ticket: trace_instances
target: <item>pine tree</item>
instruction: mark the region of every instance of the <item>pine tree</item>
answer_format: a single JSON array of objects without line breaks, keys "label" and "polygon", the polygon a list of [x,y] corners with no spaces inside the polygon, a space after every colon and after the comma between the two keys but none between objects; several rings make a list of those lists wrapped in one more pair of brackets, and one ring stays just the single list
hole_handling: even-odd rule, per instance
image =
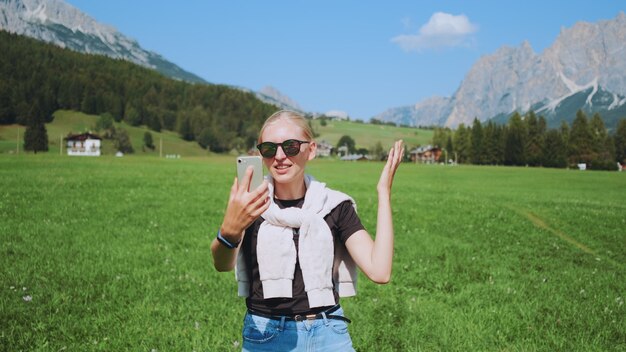
[{"label": "pine tree", "polygon": [[15,122],[15,115],[13,106],[12,101],[11,87],[4,80],[0,80],[0,124],[10,124]]},{"label": "pine tree", "polygon": [[153,139],[152,134],[148,131],[147,130],[144,134],[144,145],[148,148],[154,150],[155,148],[154,144],[153,143]]},{"label": "pine tree", "polygon": [[40,151],[48,151],[48,137],[46,128],[43,122],[36,121],[32,124],[28,125],[24,134],[24,150],[29,151],[33,151],[35,154]]},{"label": "pine tree", "polygon": [[452,140],[452,136],[450,133],[447,137],[447,142],[446,140],[445,148],[448,153],[448,158],[450,158],[453,154],[455,150],[454,151],[454,146]]},{"label": "pine tree", "polygon": [[476,117],[473,122],[471,133],[471,147],[470,151],[471,159],[472,163],[478,165],[483,164],[484,157],[483,138],[483,129],[481,123]]},{"label": "pine tree", "polygon": [[559,130],[563,143],[566,153],[566,160],[569,159],[569,152],[570,148],[569,146],[570,128],[567,122],[566,121],[562,121]]},{"label": "pine tree", "polygon": [[462,122],[458,127],[455,133],[454,138],[455,154],[457,158],[459,163],[465,163],[470,161],[470,150],[471,146],[470,141],[471,136],[469,130]]},{"label": "pine tree", "polygon": [[177,129],[179,134],[181,138],[187,141],[191,141],[195,139],[196,138],[191,127],[190,119],[187,114],[183,113],[182,112],[179,116],[178,121],[178,125]]},{"label": "pine tree", "polygon": [[591,142],[592,156],[592,162],[591,169],[613,170],[616,168],[615,159],[615,145],[612,137],[608,134],[603,121],[599,113],[595,113],[591,120],[590,126],[592,138]]},{"label": "pine tree", "polygon": [[525,123],[527,131],[527,136],[524,150],[527,164],[531,166],[537,166],[541,165],[543,149],[544,149],[545,120],[543,117],[537,118],[534,112],[530,111],[526,116]]},{"label": "pine tree", "polygon": [[36,153],[40,151],[48,151],[48,137],[46,128],[44,122],[46,119],[39,100],[35,100],[26,116],[27,126],[24,136],[24,150]]},{"label": "pine tree", "polygon": [[581,110],[579,110],[574,121],[573,120],[571,131],[569,135],[569,161],[574,164],[581,163],[591,163],[593,156],[592,144],[593,138],[586,114]]},{"label": "pine tree", "polygon": [[542,161],[542,165],[548,167],[562,168],[567,166],[567,149],[562,136],[559,130],[549,130],[546,134],[544,151]]},{"label": "pine tree", "polygon": [[490,120],[484,128],[483,145],[484,156],[483,163],[490,165],[498,165],[498,150],[499,140],[496,129],[496,125]]},{"label": "pine tree", "polygon": [[614,141],[616,158],[621,164],[626,164],[626,118],[624,118],[619,120],[615,135]]},{"label": "pine tree", "polygon": [[506,132],[504,154],[504,164],[507,165],[519,165],[517,166],[525,165],[525,160],[524,149],[526,133],[523,122],[519,113],[516,112],[511,116]]},{"label": "pine tree", "polygon": [[590,124],[592,139],[591,147],[594,154],[600,154],[606,151],[606,140],[608,136],[604,123],[599,113],[595,113],[592,118]]},{"label": "pine tree", "polygon": [[433,133],[432,142],[433,146],[444,147],[451,132],[449,128],[446,128],[438,127],[436,128],[435,128]]}]

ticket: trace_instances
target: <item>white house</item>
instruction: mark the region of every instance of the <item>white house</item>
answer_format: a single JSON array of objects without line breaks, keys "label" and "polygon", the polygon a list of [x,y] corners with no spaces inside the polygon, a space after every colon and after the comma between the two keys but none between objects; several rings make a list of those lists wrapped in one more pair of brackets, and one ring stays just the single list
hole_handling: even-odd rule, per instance
[{"label": "white house", "polygon": [[334,148],[331,144],[323,140],[317,143],[317,155],[323,157],[328,157],[331,155],[332,151]]},{"label": "white house", "polygon": [[67,154],[73,156],[101,156],[101,138],[95,134],[89,133],[83,133],[81,134],[71,134],[65,137],[67,150]]}]

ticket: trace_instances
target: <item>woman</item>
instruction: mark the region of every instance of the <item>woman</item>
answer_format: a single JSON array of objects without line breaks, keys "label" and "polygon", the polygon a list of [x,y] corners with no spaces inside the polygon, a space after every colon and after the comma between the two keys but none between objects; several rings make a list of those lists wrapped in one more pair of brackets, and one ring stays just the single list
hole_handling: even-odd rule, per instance
[{"label": "woman", "polygon": [[259,188],[248,191],[252,173],[250,167],[241,183],[234,179],[223,222],[211,247],[215,266],[218,271],[229,271],[235,268],[241,296],[246,296],[247,312],[244,319],[243,351],[282,351],[289,350],[354,351],[346,326],[349,322],[338,303],[339,297],[355,295],[356,273],[355,264],[372,281],[383,284],[390,280],[393,250],[393,232],[390,194],[393,178],[404,152],[402,141],[397,141],[391,150],[377,186],[378,198],[378,212],[376,238],[372,239],[359,220],[354,202],[349,196],[328,188],[305,173],[305,164],[315,157],[317,146],[307,121],[298,113],[283,110],[275,113],[267,119],[260,132],[258,147],[269,175]]}]

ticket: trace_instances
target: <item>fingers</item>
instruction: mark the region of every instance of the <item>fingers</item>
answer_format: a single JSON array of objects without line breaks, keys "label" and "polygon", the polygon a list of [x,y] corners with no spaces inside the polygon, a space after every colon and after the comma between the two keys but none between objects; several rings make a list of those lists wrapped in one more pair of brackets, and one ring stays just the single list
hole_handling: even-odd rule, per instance
[{"label": "fingers", "polygon": [[395,151],[395,147],[392,147],[389,151],[387,161],[388,164],[392,162],[394,158]]},{"label": "fingers", "polygon": [[261,215],[269,206],[269,193],[268,184],[267,180],[264,180],[259,187],[252,191],[243,195],[244,199],[246,199],[246,209],[249,214],[253,219]]},{"label": "fingers", "polygon": [[394,156],[391,167],[391,178],[393,178],[397,169],[399,166],[402,160],[404,152],[403,144],[403,140],[399,140],[395,142],[394,147]]},{"label": "fingers", "polygon": [[233,201],[232,200],[235,196],[237,192],[238,188],[238,182],[237,177],[234,177],[234,179],[233,183],[231,187],[229,198],[229,201]]},{"label": "fingers", "polygon": [[254,203],[259,201],[260,200],[264,201],[269,198],[269,191],[267,187],[267,184],[264,182],[256,189],[248,194],[249,203]]},{"label": "fingers", "polygon": [[394,142],[394,146],[389,150],[387,161],[381,175],[379,182],[379,190],[383,189],[386,193],[391,189],[396,171],[402,160],[404,154],[403,141],[399,140]]},{"label": "fingers", "polygon": [[256,219],[268,209],[271,203],[269,199],[269,195],[264,197],[260,197],[252,204],[251,205],[253,210],[252,210],[250,214],[252,218]]},{"label": "fingers", "polygon": [[259,196],[260,194],[269,192],[268,191],[268,186],[269,184],[267,180],[263,180],[263,182],[255,189],[250,191],[251,195],[255,198]]},{"label": "fingers", "polygon": [[404,154],[403,141],[399,140],[394,143],[393,151],[394,149],[393,158],[393,164],[394,168],[398,168],[397,167],[402,160],[403,154]]}]

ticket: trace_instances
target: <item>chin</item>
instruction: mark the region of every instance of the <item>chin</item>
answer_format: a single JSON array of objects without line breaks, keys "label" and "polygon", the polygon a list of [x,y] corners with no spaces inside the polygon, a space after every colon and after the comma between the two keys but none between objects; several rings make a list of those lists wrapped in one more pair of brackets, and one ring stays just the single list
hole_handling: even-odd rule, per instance
[{"label": "chin", "polygon": [[283,184],[284,183],[289,183],[293,178],[294,177],[288,174],[280,174],[272,173],[272,178],[274,181],[274,182]]},{"label": "chin", "polygon": [[290,183],[296,179],[298,174],[297,172],[293,172],[296,170],[289,170],[289,172],[285,173],[281,173],[273,172],[271,173],[274,181],[280,184],[286,184]]}]

